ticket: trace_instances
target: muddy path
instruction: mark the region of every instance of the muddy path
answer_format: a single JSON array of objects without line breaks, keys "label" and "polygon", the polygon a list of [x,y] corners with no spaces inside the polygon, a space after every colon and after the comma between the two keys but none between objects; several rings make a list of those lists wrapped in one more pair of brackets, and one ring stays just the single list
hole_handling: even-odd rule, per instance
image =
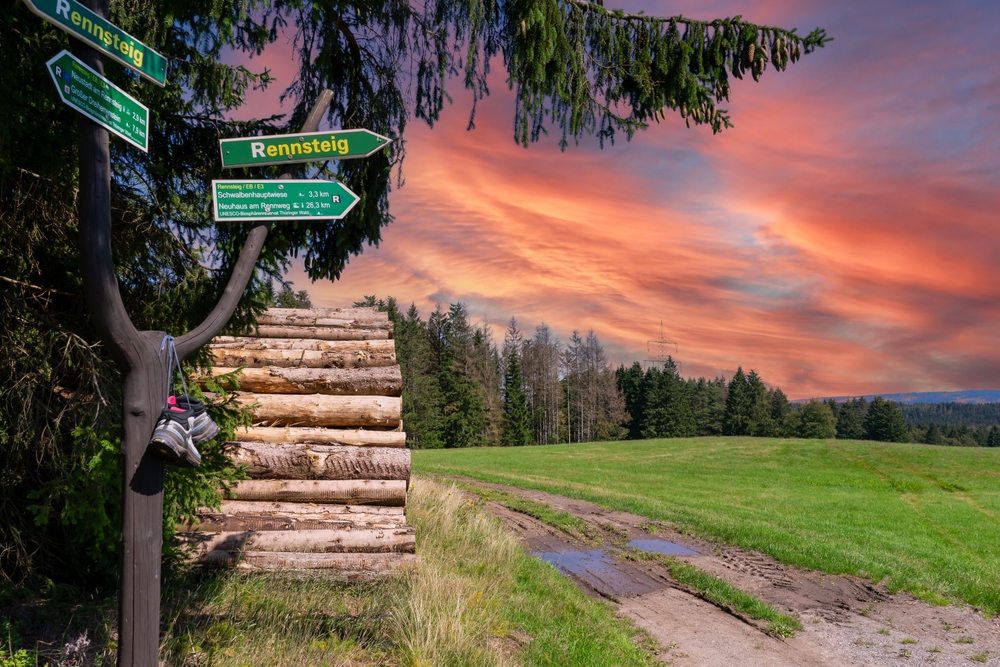
[{"label": "muddy path", "polygon": [[[680,534],[672,526],[627,513],[606,510],[595,504],[531,490],[462,480],[481,488],[506,491],[574,515],[590,525],[591,538],[570,535],[497,502],[485,501],[485,506],[521,537],[528,551],[556,565],[588,593],[609,599],[622,614],[650,633],[660,645],[659,659],[680,667],[777,667],[917,665],[1000,665],[1000,618],[987,618],[967,607],[929,605],[906,594],[891,595],[885,588],[856,577],[826,575],[787,566],[765,555]],[[725,580],[800,620],[805,627],[789,640],[766,635],[766,624],[736,615],[698,596],[697,592],[673,581],[666,567],[656,562],[636,562],[616,557],[616,550],[603,545],[630,543],[644,549],[673,551],[677,557]]]}]

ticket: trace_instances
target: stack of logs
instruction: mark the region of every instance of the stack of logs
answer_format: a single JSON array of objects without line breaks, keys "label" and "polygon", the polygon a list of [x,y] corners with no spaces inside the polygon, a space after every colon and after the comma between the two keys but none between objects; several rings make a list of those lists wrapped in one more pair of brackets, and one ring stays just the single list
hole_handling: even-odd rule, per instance
[{"label": "stack of logs", "polygon": [[258,337],[216,337],[209,347],[214,360],[212,375],[228,374],[240,368],[238,401],[251,409],[254,427],[237,430],[236,441],[224,444],[224,451],[237,463],[243,465],[251,479],[234,484],[218,512],[205,509],[181,537],[196,563],[227,565],[249,570],[327,570],[346,578],[377,576],[415,558],[415,530],[405,522],[405,501],[410,472],[410,457],[401,423],[401,375],[396,359],[391,323],[386,315],[368,307],[343,309],[269,309],[259,320]]}]

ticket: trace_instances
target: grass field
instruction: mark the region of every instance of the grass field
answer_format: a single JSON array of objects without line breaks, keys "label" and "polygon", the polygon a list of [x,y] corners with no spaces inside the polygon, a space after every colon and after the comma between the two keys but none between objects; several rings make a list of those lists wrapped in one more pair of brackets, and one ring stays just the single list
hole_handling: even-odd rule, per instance
[{"label": "grass field", "polygon": [[802,440],[722,437],[594,443],[540,447],[413,451],[414,472],[454,475],[558,493],[675,524],[700,535],[771,554],[782,561],[831,573],[856,574],[886,583],[892,591],[903,589],[931,602],[964,601],[993,614],[1000,613],[1000,449],[958,448],[832,440]]}]

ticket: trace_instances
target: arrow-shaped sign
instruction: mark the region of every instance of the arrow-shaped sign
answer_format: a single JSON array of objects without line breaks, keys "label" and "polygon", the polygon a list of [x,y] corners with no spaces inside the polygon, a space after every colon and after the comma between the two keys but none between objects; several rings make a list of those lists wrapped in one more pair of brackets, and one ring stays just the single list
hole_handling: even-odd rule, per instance
[{"label": "arrow-shaped sign", "polygon": [[229,168],[356,158],[368,157],[389,144],[391,139],[366,129],[355,129],[259,137],[223,139],[219,141],[223,168]]},{"label": "arrow-shaped sign", "polygon": [[247,221],[267,219],[283,220],[288,219],[341,219],[356,205],[360,198],[345,186],[335,181],[282,179],[278,180],[212,180],[215,215],[215,221]]},{"label": "arrow-shaped sign", "polygon": [[164,86],[166,81],[166,59],[161,55],[124,31],[109,22],[76,0],[25,0],[26,5],[35,13],[68,33],[120,62],[160,86]]},{"label": "arrow-shaped sign", "polygon": [[61,98],[64,103],[125,140],[144,151],[148,151],[149,109],[106,79],[67,51],[63,50],[48,62],[47,66]]}]

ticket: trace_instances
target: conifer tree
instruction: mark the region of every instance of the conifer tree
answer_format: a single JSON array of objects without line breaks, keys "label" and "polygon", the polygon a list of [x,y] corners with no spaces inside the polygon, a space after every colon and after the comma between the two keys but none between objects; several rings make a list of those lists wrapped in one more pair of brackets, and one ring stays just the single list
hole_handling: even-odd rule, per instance
[{"label": "conifer tree", "polygon": [[897,404],[892,401],[885,400],[880,396],[876,396],[868,407],[864,423],[865,435],[866,439],[884,442],[907,442],[908,434],[902,414]]},{"label": "conifer tree", "polygon": [[662,369],[650,368],[646,375],[645,411],[643,415],[641,435],[646,438],[693,437],[696,433],[696,426],[691,412],[686,383],[681,379],[675,362],[669,355]]},{"label": "conifer tree", "polygon": [[642,428],[645,411],[646,390],[645,381],[645,375],[639,362],[635,361],[632,366],[627,368],[622,364],[616,371],[616,384],[624,399],[626,412],[629,416],[628,427],[628,439],[641,439]]},{"label": "conifer tree", "polygon": [[864,422],[867,415],[868,407],[867,401],[862,397],[849,400],[842,405],[838,411],[837,424],[837,439],[865,439],[865,431]]},{"label": "conifer tree", "polygon": [[441,435],[444,446],[450,448],[486,445],[483,436],[486,430],[485,407],[482,391],[469,372],[473,349],[474,332],[468,321],[466,309],[460,303],[451,305],[448,313],[438,318],[441,329],[439,333],[440,357],[438,379],[442,399],[441,418],[442,424]]},{"label": "conifer tree", "polygon": [[505,367],[503,393],[503,427],[501,444],[505,446],[520,446],[532,444],[531,418],[521,368],[521,356],[522,338],[516,324],[516,320],[512,317],[505,337],[504,346]]},{"label": "conifer tree", "polygon": [[748,435],[760,437],[772,437],[778,435],[777,427],[772,417],[772,408],[768,389],[754,369],[746,377],[746,400],[749,420]]},{"label": "conifer tree", "polygon": [[728,393],[723,424],[723,434],[728,435],[749,435],[751,426],[749,390],[747,380],[740,366],[728,384]]},{"label": "conifer tree", "polygon": [[931,424],[928,429],[924,437],[923,442],[927,444],[937,445],[941,445],[945,444],[945,438],[938,424]]},{"label": "conifer tree", "polygon": [[700,376],[697,380],[689,379],[687,390],[692,416],[697,436],[716,436],[723,434],[723,424],[725,412],[725,381],[722,377],[710,381]]},{"label": "conifer tree", "polygon": [[986,447],[1000,447],[1000,426],[994,425],[990,428],[989,432]]}]

